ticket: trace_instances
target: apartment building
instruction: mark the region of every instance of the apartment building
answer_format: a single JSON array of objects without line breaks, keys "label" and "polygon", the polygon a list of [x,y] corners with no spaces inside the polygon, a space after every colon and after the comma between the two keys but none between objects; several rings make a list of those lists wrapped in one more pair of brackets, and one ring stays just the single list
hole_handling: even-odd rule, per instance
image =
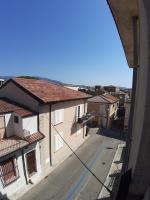
[{"label": "apartment building", "polygon": [[9,98],[15,102],[19,103],[38,113],[38,123],[39,131],[44,134],[45,138],[41,142],[41,156],[42,170],[46,175],[51,170],[51,166],[56,166],[60,163],[72,153],[68,148],[64,142],[63,139],[75,150],[85,141],[86,137],[86,132],[85,115],[87,120],[87,115],[86,117],[87,109],[87,100],[90,96],[81,92],[66,88],[61,85],[55,84],[49,82],[44,80],[40,80],[20,78],[11,79],[4,84],[0,90],[0,96]]},{"label": "apartment building", "polygon": [[109,94],[105,93],[105,94],[92,97],[93,98],[88,99],[88,112],[93,114],[95,117],[90,122],[100,126],[104,128],[109,128],[111,127],[113,122],[117,115],[117,112],[119,104],[119,99]]},{"label": "apartment building", "polygon": [[38,182],[41,177],[41,165],[40,158],[41,154],[40,149],[40,143],[44,136],[43,134],[38,131],[37,114],[31,110],[17,104],[9,100],[5,99],[0,99],[0,192],[4,195],[10,196],[22,189],[23,189],[30,183],[34,184]]},{"label": "apartment building", "polygon": [[120,91],[119,87],[114,86],[112,85],[108,85],[110,86],[105,86],[103,87],[105,91],[106,90],[108,92],[119,92]]},{"label": "apartment building", "polygon": [[118,199],[126,199],[128,193],[128,199],[142,199],[146,200],[150,199],[150,161],[149,157],[150,149],[150,136],[149,132],[150,128],[150,119],[149,115],[150,107],[150,0],[119,0],[121,1],[113,0],[107,0],[118,29],[125,53],[129,67],[133,69],[133,79],[132,98],[130,115],[129,124],[129,129],[128,134],[129,136],[127,145],[129,154],[126,161],[126,170],[123,176],[120,187]]}]

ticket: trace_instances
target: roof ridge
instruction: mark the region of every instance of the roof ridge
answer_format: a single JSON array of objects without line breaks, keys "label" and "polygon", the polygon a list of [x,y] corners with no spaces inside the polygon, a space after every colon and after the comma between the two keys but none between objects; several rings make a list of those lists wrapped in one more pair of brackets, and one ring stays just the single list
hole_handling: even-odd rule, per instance
[{"label": "roof ridge", "polygon": [[110,102],[103,94],[101,95],[100,95],[103,99],[110,103]]},{"label": "roof ridge", "polygon": [[[76,100],[90,98],[91,96],[82,92],[74,90],[70,88],[65,87],[65,86],[52,83],[47,80],[39,79],[41,80],[35,79],[29,79],[28,82],[26,78],[12,78],[11,80],[20,87],[27,93],[37,100],[38,101],[39,101],[42,103],[49,103],[63,101]],[[42,88],[44,88],[44,83],[47,90],[47,91],[43,89],[42,91]],[[41,90],[39,89],[40,87],[41,85]]]}]

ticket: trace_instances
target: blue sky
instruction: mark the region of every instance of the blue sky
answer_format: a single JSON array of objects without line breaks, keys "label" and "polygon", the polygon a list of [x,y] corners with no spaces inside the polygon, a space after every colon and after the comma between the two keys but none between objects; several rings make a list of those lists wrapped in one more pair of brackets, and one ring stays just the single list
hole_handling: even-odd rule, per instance
[{"label": "blue sky", "polygon": [[35,75],[58,80],[68,83],[92,85],[99,84],[103,85],[112,84],[130,87],[132,80],[132,70],[128,68],[128,67],[118,34],[109,9],[105,0],[0,0],[0,75]]}]

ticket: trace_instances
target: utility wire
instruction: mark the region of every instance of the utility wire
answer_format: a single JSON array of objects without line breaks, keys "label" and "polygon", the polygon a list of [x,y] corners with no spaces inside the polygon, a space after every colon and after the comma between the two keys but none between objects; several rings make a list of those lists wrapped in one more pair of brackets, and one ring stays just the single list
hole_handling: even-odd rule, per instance
[{"label": "utility wire", "polygon": [[[112,196],[113,193],[112,192],[100,179],[96,176],[86,164],[86,163],[83,162],[80,158],[70,146],[61,135],[55,126],[56,125],[53,125],[50,121],[50,123],[61,138],[63,141],[68,147],[77,158],[82,164],[95,178],[110,194]],[[47,117],[43,117],[48,120],[49,123],[49,119]],[[94,114],[94,112],[91,113]],[[29,126],[29,123],[28,124]]]},{"label": "utility wire", "polygon": [[50,123],[54,128],[55,130],[59,135],[63,141],[68,147],[77,158],[88,171],[94,176],[96,180],[102,184],[102,185],[111,195],[112,197],[112,191],[98,178],[91,170],[80,158],[70,146],[60,134],[58,130],[56,128],[52,123]]}]

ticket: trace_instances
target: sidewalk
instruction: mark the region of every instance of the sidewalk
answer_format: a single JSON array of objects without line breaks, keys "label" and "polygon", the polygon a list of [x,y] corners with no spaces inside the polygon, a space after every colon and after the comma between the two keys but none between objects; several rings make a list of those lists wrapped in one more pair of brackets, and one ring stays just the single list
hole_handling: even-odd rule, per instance
[{"label": "sidewalk", "polygon": [[[123,144],[119,144],[115,155],[110,169],[107,177],[105,181],[105,186],[107,186],[111,191],[113,190],[114,192],[115,188],[114,188],[115,186],[115,182],[118,182],[119,180],[122,167],[123,163],[122,160],[122,156],[123,148],[125,147],[125,143],[121,143]],[[109,192],[103,187],[99,195],[97,200],[112,200],[113,198],[111,197]]]}]

